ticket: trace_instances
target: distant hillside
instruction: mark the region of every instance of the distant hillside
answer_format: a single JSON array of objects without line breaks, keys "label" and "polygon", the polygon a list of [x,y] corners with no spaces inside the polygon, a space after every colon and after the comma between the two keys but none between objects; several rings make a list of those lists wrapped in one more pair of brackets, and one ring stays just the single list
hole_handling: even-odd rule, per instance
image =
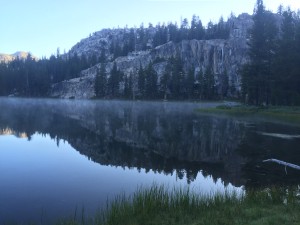
[{"label": "distant hillside", "polygon": [[[213,98],[211,94],[202,94],[198,91],[201,89],[199,83],[205,83],[198,79],[211,70],[210,76],[212,81],[210,86],[216,96],[224,96],[237,97],[241,89],[240,67],[248,61],[248,47],[249,30],[253,25],[253,20],[251,15],[244,13],[237,17],[233,16],[226,21],[220,20],[219,24],[211,24],[205,29],[200,20],[194,19],[190,26],[178,26],[173,24],[152,26],[145,28],[104,29],[93,34],[77,43],[64,57],[77,57],[89,61],[90,65],[88,69],[81,71],[77,78],[71,79],[52,85],[50,96],[62,98],[95,98],[95,79],[103,64],[107,86],[103,97],[113,98],[121,95],[129,88],[125,85],[132,85],[130,93],[134,93],[134,98],[144,99],[143,93],[147,88],[141,84],[147,84],[149,64],[154,71],[156,78],[156,94],[162,98],[185,98],[189,95],[193,98]],[[120,80],[116,81],[118,90],[113,93],[109,90],[114,85],[110,79],[114,64],[121,75]],[[187,82],[188,73],[190,75],[191,85],[190,92],[183,87]],[[145,78],[141,78],[140,71],[145,71]],[[180,74],[175,79],[175,74]],[[148,87],[149,91],[153,89]]]},{"label": "distant hillside", "polygon": [[[18,58],[21,59],[26,59],[30,53],[29,52],[19,51],[12,54],[4,54],[0,53],[0,62],[8,62],[13,61],[13,60]],[[37,57],[33,56],[31,57],[37,59]]]},{"label": "distant hillside", "polygon": [[262,1],[255,7],[261,9],[252,15],[244,13],[238,16],[231,15],[225,22],[222,16],[217,24],[210,22],[204,27],[199,17],[193,16],[190,24],[185,18],[180,25],[172,23],[145,26],[119,29],[104,29],[89,35],[73,46],[68,53],[53,55],[48,59],[42,59],[35,62],[28,60],[13,62],[8,65],[0,64],[0,95],[9,95],[80,99],[98,98],[113,99],[127,99],[202,100],[214,100],[230,98],[239,98],[251,104],[281,104],[285,105],[300,104],[300,44],[300,15],[287,9],[275,14],[264,9]]}]

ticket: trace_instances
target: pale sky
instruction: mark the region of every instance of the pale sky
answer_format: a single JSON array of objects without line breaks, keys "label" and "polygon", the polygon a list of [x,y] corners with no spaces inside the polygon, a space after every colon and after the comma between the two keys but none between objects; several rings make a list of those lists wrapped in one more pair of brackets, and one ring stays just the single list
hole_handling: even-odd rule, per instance
[{"label": "pale sky", "polygon": [[[61,53],[68,51],[71,47],[91,33],[98,31],[104,28],[131,27],[139,27],[142,22],[146,28],[150,22],[155,25],[159,22],[163,23],[176,22],[180,23],[181,18],[186,18],[190,21],[193,14],[199,16],[205,26],[211,20],[216,23],[222,15],[226,20],[232,11],[236,15],[246,12],[252,14],[256,0],[0,0],[0,53],[4,53],[11,54],[17,51],[29,51],[34,55],[38,57],[44,56],[49,57],[52,53],[56,53],[56,49],[60,48]],[[300,9],[300,0],[263,0],[267,9],[276,12],[279,5],[290,6],[293,10]]]}]

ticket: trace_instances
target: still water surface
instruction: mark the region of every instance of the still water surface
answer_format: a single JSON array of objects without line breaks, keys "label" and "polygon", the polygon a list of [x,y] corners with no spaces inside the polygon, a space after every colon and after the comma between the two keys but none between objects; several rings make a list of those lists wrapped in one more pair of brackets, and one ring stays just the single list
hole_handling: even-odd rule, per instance
[{"label": "still water surface", "polygon": [[270,120],[266,118],[248,118],[205,115],[194,110],[198,108],[215,106],[211,103],[133,102],[127,101],[81,101],[12,99],[2,98],[0,102],[0,223],[15,221],[20,222],[52,223],[60,218],[73,218],[75,213],[80,215],[83,208],[85,216],[91,216],[109,200],[121,193],[130,194],[140,186],[147,187],[154,183],[166,185],[170,187],[178,186],[183,187],[189,186],[197,192],[205,193],[222,192],[225,188],[240,191],[259,186],[299,184],[299,174],[289,170],[287,175],[283,167],[262,163],[263,159],[276,158],[300,165],[300,150],[299,127]]}]

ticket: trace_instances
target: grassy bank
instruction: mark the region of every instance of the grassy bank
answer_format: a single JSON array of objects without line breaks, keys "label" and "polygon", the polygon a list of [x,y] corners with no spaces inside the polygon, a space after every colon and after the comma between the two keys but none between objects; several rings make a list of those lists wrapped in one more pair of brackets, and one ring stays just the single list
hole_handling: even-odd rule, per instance
[{"label": "grassy bank", "polygon": [[300,107],[287,107],[283,106],[279,107],[278,106],[260,107],[242,105],[232,106],[228,105],[224,104],[226,105],[221,105],[214,108],[204,108],[197,110],[200,112],[208,113],[223,114],[227,114],[237,116],[258,116],[272,118],[283,121],[288,122],[290,122],[300,124]]},{"label": "grassy bank", "polygon": [[[262,191],[248,191],[243,197],[228,193],[224,195],[204,196],[193,194],[188,190],[178,190],[170,191],[163,187],[154,187],[144,190],[139,190],[131,197],[120,196],[104,211],[100,213],[93,219],[85,223],[86,224],[121,225],[190,225],[210,224],[208,225],[221,224],[227,225],[239,224],[243,225],[248,224],[254,224],[258,225],[269,224],[300,224],[300,204],[296,191],[288,191],[281,189],[270,189]],[[65,221],[58,224],[67,225],[85,224],[81,222],[70,221]]]}]

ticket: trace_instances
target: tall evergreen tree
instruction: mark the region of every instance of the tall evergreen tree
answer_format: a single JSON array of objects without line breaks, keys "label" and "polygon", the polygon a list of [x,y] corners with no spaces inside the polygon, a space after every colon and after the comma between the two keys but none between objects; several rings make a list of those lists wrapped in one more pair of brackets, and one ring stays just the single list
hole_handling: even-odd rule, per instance
[{"label": "tall evergreen tree", "polygon": [[189,36],[189,24],[187,18],[184,18],[181,23],[180,29],[179,32],[180,37],[180,41],[183,40],[187,40]]},{"label": "tall evergreen tree", "polygon": [[296,79],[294,76],[295,69],[299,63],[297,59],[296,28],[295,30],[296,22],[294,17],[294,13],[289,8],[286,10],[281,9],[281,13],[283,17],[281,28],[281,33],[280,37],[277,42],[277,46],[275,57],[275,62],[273,66],[273,72],[274,76],[272,84],[272,88],[274,89],[272,96],[272,100],[274,104],[287,104],[289,105],[294,103],[298,97],[299,93],[297,92]]},{"label": "tall evergreen tree", "polygon": [[155,70],[153,69],[153,65],[154,64],[150,63],[145,71],[145,94],[148,99],[155,99],[157,96],[158,89],[157,84],[157,74]]},{"label": "tall evergreen tree", "polygon": [[169,23],[168,26],[169,41],[172,41],[176,43],[180,41],[180,39],[179,30],[176,22],[175,24]]},{"label": "tall evergreen tree", "polygon": [[146,38],[145,29],[143,24],[142,23],[137,31],[137,39],[139,46],[139,50],[146,50],[147,42],[148,40]]},{"label": "tall evergreen tree", "polygon": [[139,94],[141,98],[145,97],[145,73],[141,65],[140,64],[140,68],[138,72],[138,88]]},{"label": "tall evergreen tree", "polygon": [[105,65],[103,64],[101,64],[100,68],[97,72],[97,74],[95,80],[95,93],[96,97],[101,98],[106,96],[107,84],[107,78],[106,74]]},{"label": "tall evergreen tree", "polygon": [[204,39],[205,34],[205,30],[204,29],[201,21],[199,17],[195,15],[194,14],[191,21],[191,25],[189,33],[189,38],[190,40],[193,39],[201,40]]},{"label": "tall evergreen tree", "polygon": [[135,51],[135,47],[136,41],[135,42],[136,38],[135,35],[135,31],[132,27],[130,30],[128,44],[128,51],[130,52]]},{"label": "tall evergreen tree", "polygon": [[203,84],[203,95],[205,99],[214,99],[215,97],[215,82],[214,75],[211,68],[209,68],[205,71],[204,75]]},{"label": "tall evergreen tree", "polygon": [[178,55],[174,58],[173,56],[169,61],[169,62],[171,65],[171,83],[170,88],[171,94],[173,98],[182,98],[183,90],[184,74],[183,68],[183,64],[179,55]]},{"label": "tall evergreen tree", "polygon": [[222,75],[221,80],[221,93],[220,93],[222,98],[226,98],[228,93],[229,87],[229,79],[226,69]]},{"label": "tall evergreen tree", "polygon": [[124,97],[128,99],[132,99],[133,97],[133,75],[131,74],[127,77],[126,75],[124,78]]},{"label": "tall evergreen tree", "polygon": [[119,97],[120,84],[121,78],[121,74],[117,67],[116,63],[114,63],[113,66],[112,70],[111,70],[109,79],[108,80],[108,92],[111,96],[112,97]]},{"label": "tall evergreen tree", "polygon": [[192,70],[190,70],[185,78],[185,84],[184,84],[186,91],[186,96],[190,99],[194,98],[194,90],[195,80],[194,71]]},{"label": "tall evergreen tree", "polygon": [[253,18],[254,22],[253,28],[251,30],[251,36],[249,44],[250,48],[249,52],[250,62],[243,69],[243,92],[248,101],[253,104],[259,105],[264,103],[269,104],[271,92],[270,81],[271,83],[271,70],[273,62],[274,57],[273,56],[275,49],[275,43],[277,31],[274,18],[272,13],[266,11],[262,0],[257,0]]},{"label": "tall evergreen tree", "polygon": [[105,49],[103,48],[102,47],[99,59],[100,64],[101,63],[105,63],[106,61]]}]

